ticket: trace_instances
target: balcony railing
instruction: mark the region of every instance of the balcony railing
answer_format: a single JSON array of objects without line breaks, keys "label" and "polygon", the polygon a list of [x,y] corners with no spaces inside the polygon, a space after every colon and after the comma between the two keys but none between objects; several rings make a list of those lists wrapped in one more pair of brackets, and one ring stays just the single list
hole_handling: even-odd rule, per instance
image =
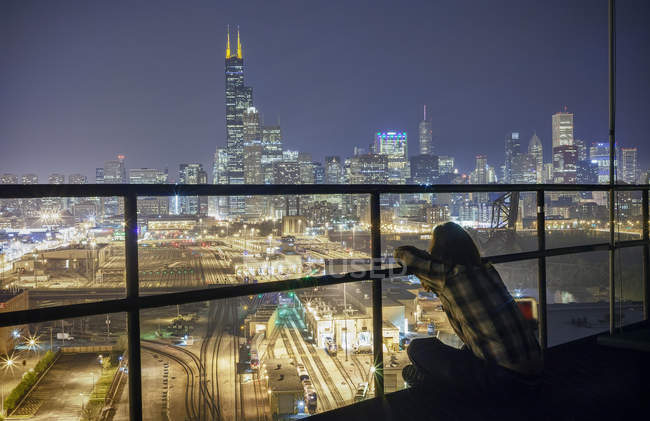
[{"label": "balcony railing", "polygon": [[[536,222],[537,250],[490,256],[487,260],[496,263],[516,262],[536,258],[538,265],[539,329],[539,341],[543,349],[547,348],[546,257],[595,251],[610,251],[609,277],[609,317],[610,333],[615,331],[615,261],[613,257],[616,249],[641,246],[643,250],[643,315],[647,321],[650,285],[648,185],[496,185],[432,185],[428,186],[406,185],[27,185],[0,185],[0,199],[20,199],[54,197],[120,197],[124,199],[126,298],[0,313],[0,327],[56,320],[63,318],[98,315],[120,311],[128,314],[129,395],[130,419],[142,420],[142,402],[140,342],[140,311],[144,309],[211,300],[368,280],[372,280],[372,305],[374,376],[376,396],[381,397],[384,391],[383,382],[382,281],[393,273],[381,265],[380,197],[384,194],[437,193],[516,192],[532,192],[536,194],[537,218]],[[316,195],[364,194],[370,196],[370,234],[372,265],[369,270],[338,275],[317,276],[255,284],[246,284],[140,296],[138,261],[137,201],[139,196],[203,196]],[[610,241],[578,246],[555,248],[546,248],[545,192],[577,192],[592,191],[608,192],[611,198],[617,192],[642,191],[642,236],[640,240],[615,241],[615,216],[612,208],[609,221]]]}]

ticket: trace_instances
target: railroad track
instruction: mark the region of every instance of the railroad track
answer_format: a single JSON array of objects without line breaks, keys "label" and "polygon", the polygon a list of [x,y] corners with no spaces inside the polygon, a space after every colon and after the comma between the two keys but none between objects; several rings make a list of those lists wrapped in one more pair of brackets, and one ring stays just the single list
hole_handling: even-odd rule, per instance
[{"label": "railroad track", "polygon": [[186,418],[190,420],[199,420],[198,411],[196,406],[195,397],[196,388],[194,371],[191,365],[181,358],[170,351],[166,351],[167,346],[153,341],[142,340],[141,347],[144,349],[156,354],[162,355],[180,365],[186,376],[185,401],[185,406]]},{"label": "railroad track", "polygon": [[[216,314],[220,309],[214,305],[214,302],[210,302],[208,312],[208,321],[206,329],[206,333],[200,348],[199,359],[204,370],[202,374],[202,380],[203,384],[207,383],[207,375],[206,371],[208,360],[208,350],[211,344],[213,345],[213,354],[218,351],[221,340],[221,336],[219,333],[215,338],[215,332],[217,329],[216,318]],[[210,411],[211,419],[221,419],[219,400],[219,395],[216,371],[216,365],[213,360],[211,375],[211,392],[204,395],[206,397],[201,404],[204,409],[203,414],[207,415],[207,411]]]},{"label": "railroad track", "polygon": [[[326,389],[319,379],[315,374],[316,370],[313,366],[300,347],[296,344],[300,357],[300,361],[305,367],[310,375],[310,379],[317,390],[318,394],[318,400],[323,403],[322,408],[323,410],[334,409],[330,401],[325,392]],[[297,363],[298,362],[286,332],[291,330],[287,327],[283,325],[281,335],[285,348],[290,359]]]},{"label": "railroad track", "polygon": [[[336,407],[339,407],[345,405],[345,401],[342,396],[338,388],[338,386],[332,379],[327,369],[318,355],[316,348],[311,344],[306,344],[307,348],[311,355],[313,360],[317,367],[335,401]],[[299,344],[300,339],[296,331],[295,323],[291,320],[292,329],[288,329],[291,336],[296,344]]]},{"label": "railroad track", "polygon": [[346,382],[351,391],[352,395],[353,396],[354,396],[356,392],[356,388],[355,384],[347,370],[345,368],[343,364],[339,359],[338,356],[336,357],[332,357],[332,359]]},{"label": "railroad track", "polygon": [[364,366],[357,356],[353,354],[351,357],[353,362],[359,371],[360,377],[363,381],[367,381],[367,373],[365,372],[365,368]]}]

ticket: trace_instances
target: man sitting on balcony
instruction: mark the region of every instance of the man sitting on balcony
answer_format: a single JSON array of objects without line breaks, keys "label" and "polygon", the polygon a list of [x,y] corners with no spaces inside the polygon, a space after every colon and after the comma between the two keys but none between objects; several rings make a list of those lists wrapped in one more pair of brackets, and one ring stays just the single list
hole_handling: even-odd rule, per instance
[{"label": "man sitting on balcony", "polygon": [[404,380],[411,386],[427,389],[431,386],[439,390],[490,393],[506,397],[524,391],[532,391],[537,387],[543,366],[540,348],[533,332],[494,267],[490,263],[482,264],[478,249],[468,233],[457,224],[449,222],[435,227],[429,253],[411,246],[398,247],[393,255],[408,271],[419,278],[425,290],[434,292],[440,299],[453,330],[465,344],[460,350],[446,345],[436,338],[424,338],[412,340],[406,351],[412,363],[403,369]]}]

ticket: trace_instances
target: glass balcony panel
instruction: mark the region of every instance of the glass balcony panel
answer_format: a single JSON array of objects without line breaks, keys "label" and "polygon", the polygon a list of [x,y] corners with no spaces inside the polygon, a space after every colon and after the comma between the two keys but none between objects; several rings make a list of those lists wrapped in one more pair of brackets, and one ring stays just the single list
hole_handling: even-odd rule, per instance
[{"label": "glass balcony panel", "polygon": [[609,217],[608,192],[598,191],[589,191],[585,192],[546,192],[545,197],[546,210],[545,208],[546,248],[552,248],[578,246],[599,243],[607,243],[609,239]]},{"label": "glass balcony panel", "polygon": [[17,310],[96,301],[125,297],[124,232],[123,199],[114,197],[102,198],[48,198],[34,199],[1,199],[0,205],[6,214],[12,214],[2,218],[3,224],[0,234],[0,282],[3,288],[10,291],[29,291],[28,298],[15,304],[12,310]]},{"label": "glass balcony panel", "polygon": [[367,298],[370,282],[356,282],[350,284],[313,288],[180,305],[146,310],[141,313],[143,400],[144,419],[155,420],[165,416],[171,419],[197,418],[250,419],[266,419],[318,413],[344,406],[372,395],[372,302]]},{"label": "glass balcony panel", "polygon": [[381,195],[382,252],[387,256],[392,256],[393,250],[402,245],[412,245],[425,250],[429,250],[433,230],[437,225],[451,221],[463,226],[474,240],[482,256],[489,256],[536,250],[537,245],[536,232],[536,197],[534,192],[495,192],[481,193],[449,193],[386,195]]},{"label": "glass balcony panel", "polygon": [[0,384],[3,391],[3,415],[18,418],[43,419],[97,419],[103,411],[108,411],[114,420],[129,420],[128,377],[128,363],[125,353],[127,342],[125,312],[101,315],[6,327],[0,328]]},{"label": "glass balcony panel", "polygon": [[547,313],[548,345],[552,346],[609,330],[609,263],[607,251],[592,252],[557,256],[547,258]]},{"label": "glass balcony panel", "polygon": [[643,261],[642,259],[643,247],[634,247],[632,248],[621,248],[616,251],[615,292],[616,290],[615,324],[620,327],[641,321],[643,318]]},{"label": "glass balcony panel", "polygon": [[[173,290],[194,289],[225,285],[256,283],[365,270],[370,268],[369,195],[311,195],[307,196],[186,197],[139,197],[139,276],[141,293],[152,294]],[[222,217],[231,207],[242,210],[238,217]]]}]

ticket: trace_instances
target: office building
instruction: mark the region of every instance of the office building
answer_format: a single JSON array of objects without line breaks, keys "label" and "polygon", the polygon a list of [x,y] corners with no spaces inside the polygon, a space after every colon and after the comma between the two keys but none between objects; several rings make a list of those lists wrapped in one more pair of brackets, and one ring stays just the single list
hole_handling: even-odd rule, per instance
[{"label": "office building", "polygon": [[419,137],[420,155],[433,155],[433,143],[432,126],[431,122],[427,120],[427,112],[426,105],[424,105],[423,112],[423,120],[419,124],[418,129],[419,133]]},{"label": "office building", "polygon": [[439,161],[437,156],[428,154],[421,154],[416,156],[411,157],[411,161],[410,165],[411,169],[411,182],[415,184],[433,184],[437,181],[439,173]]},{"label": "office building", "polygon": [[521,153],[521,149],[520,136],[519,132],[512,132],[505,138],[505,168],[503,176],[504,176],[503,183],[512,183],[512,169],[514,158]]},{"label": "office building", "polygon": [[620,177],[621,181],[630,184],[636,183],[638,177],[637,158],[637,147],[628,147],[626,148],[621,148],[620,151],[621,168]]},{"label": "office building", "polygon": [[[151,168],[135,168],[129,170],[129,184],[166,184],[168,181],[168,174],[166,170],[155,169]],[[156,197],[155,195],[150,197],[139,197],[137,203],[137,207],[139,215],[147,216],[168,215],[169,211],[169,198],[165,196]]]},{"label": "office building", "polygon": [[86,176],[82,174],[72,174],[68,176],[69,184],[87,184],[87,176]]},{"label": "office building", "polygon": [[535,164],[536,180],[537,183],[544,183],[543,164],[543,148],[541,140],[535,132],[529,141],[528,150],[528,154],[531,155]]},{"label": "office building", "polygon": [[338,156],[327,156],[325,159],[325,184],[337,184],[341,183],[343,177],[342,173],[343,169],[341,165],[341,158]]},{"label": "office building", "polygon": [[574,134],[574,114],[566,112],[566,106],[565,111],[553,114],[552,119],[552,147],[555,148],[561,146],[573,146]]}]

